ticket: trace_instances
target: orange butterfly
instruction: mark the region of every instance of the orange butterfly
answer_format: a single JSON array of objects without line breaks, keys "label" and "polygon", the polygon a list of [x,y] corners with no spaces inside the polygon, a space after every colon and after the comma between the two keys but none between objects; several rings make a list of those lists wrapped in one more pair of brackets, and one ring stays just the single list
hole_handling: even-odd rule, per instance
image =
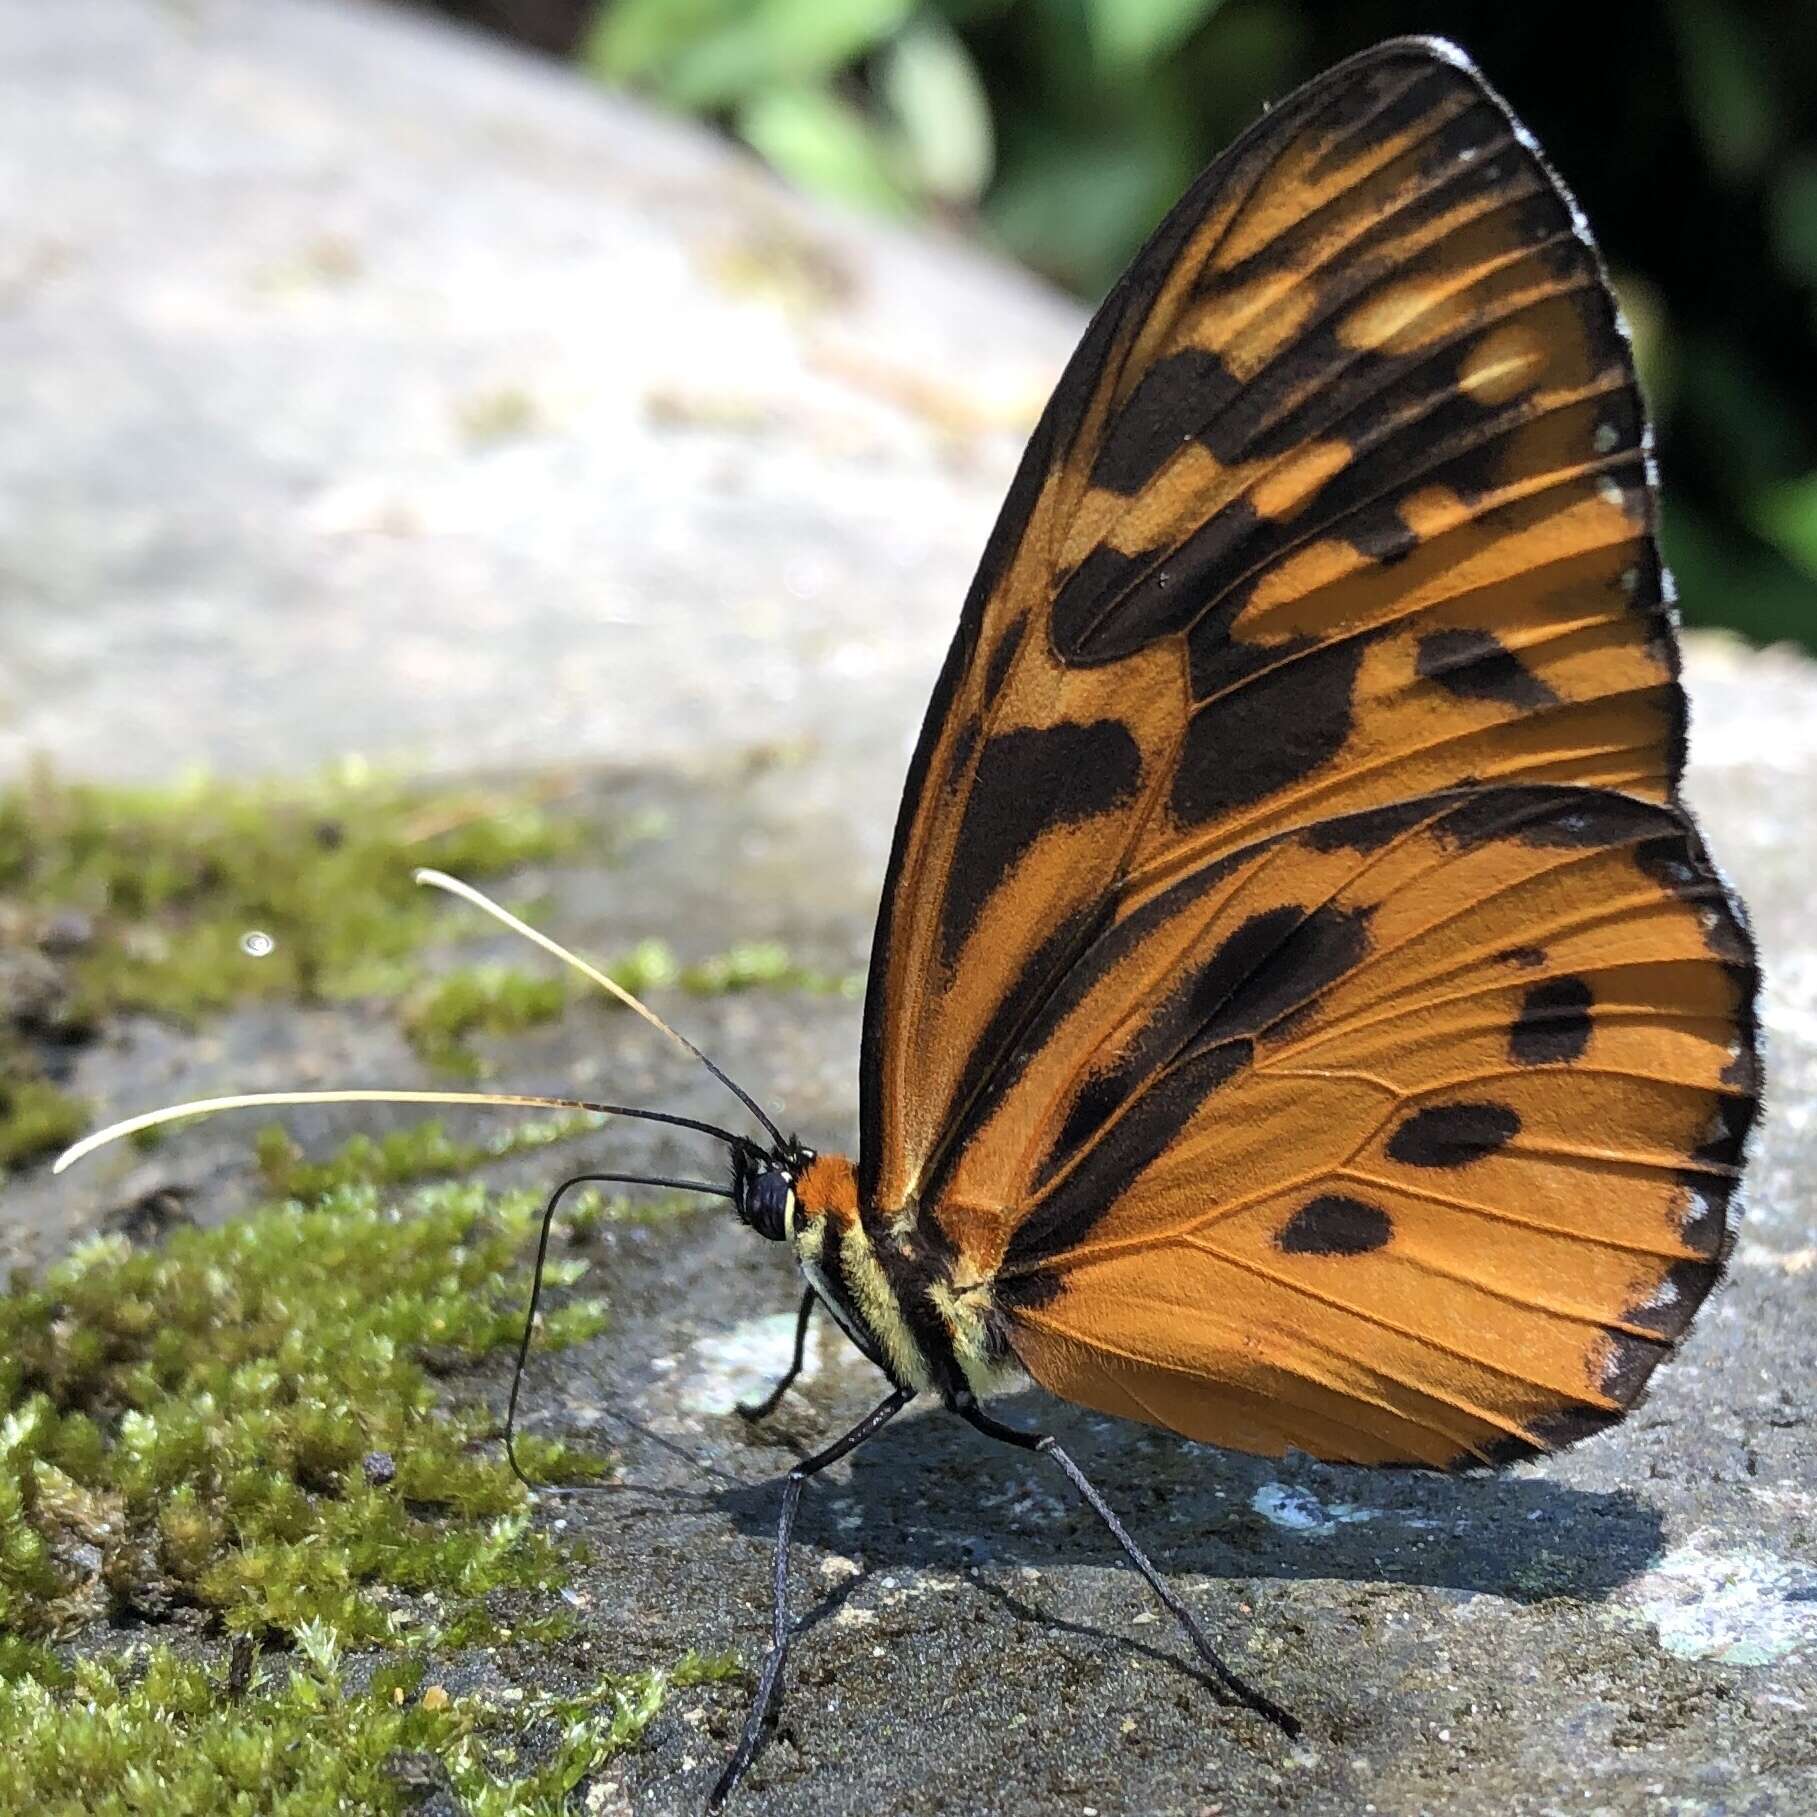
[{"label": "orange butterfly", "polygon": [[1052,1456],[1236,1696],[1292,1731],[1292,1718],[1224,1671],[1199,1627],[1055,1441],[997,1423],[980,1402],[1026,1376],[1070,1401],[1256,1453],[1453,1469],[1550,1451],[1621,1419],[1720,1275],[1758,1083],[1751,938],[1678,797],[1686,724],[1647,427],[1623,327],[1582,215],[1500,98],[1451,45],[1389,42],[1331,70],[1268,112],[1187,192],[1095,315],[1034,434],[969,596],[910,769],[875,942],[864,1022],[860,1161],[809,1152],[740,1092],[768,1141],[660,1114],[728,1144],[739,1217],[794,1250],[807,1281],[788,1386],[817,1300],[892,1385],[866,1420],[789,1474],[778,1536],[774,1638],[749,1721],[712,1802],[737,1784],[776,1705],[788,1643],[785,1556],[802,1484],[927,1392],[989,1436]]}]

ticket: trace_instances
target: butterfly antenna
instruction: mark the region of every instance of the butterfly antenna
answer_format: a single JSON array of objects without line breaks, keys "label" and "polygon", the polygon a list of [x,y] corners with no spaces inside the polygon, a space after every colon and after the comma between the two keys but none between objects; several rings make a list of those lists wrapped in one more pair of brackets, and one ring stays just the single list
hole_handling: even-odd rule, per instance
[{"label": "butterfly antenna", "polygon": [[740,1100],[771,1137],[778,1148],[786,1145],[781,1130],[748,1092],[736,1083],[692,1041],[674,1029],[639,999],[610,976],[527,923],[471,885],[437,869],[419,868],[414,874],[416,882],[448,892],[472,904],[580,972],[687,1052]]},{"label": "butterfly antenna", "polygon": [[515,1450],[515,1430],[520,1393],[540,1301],[553,1220],[561,1200],[570,1189],[584,1183],[644,1185],[700,1193],[730,1199],[735,1195],[722,1185],[692,1180],[618,1173],[583,1173],[566,1179],[553,1190],[543,1211],[533,1268],[531,1292],[512,1377],[504,1431],[505,1452],[512,1474],[534,1494],[576,1495],[589,1492],[588,1486],[554,1485],[534,1482],[522,1468]]},{"label": "butterfly antenna", "polygon": [[93,1132],[63,1151],[52,1164],[52,1173],[60,1173],[91,1152],[112,1141],[177,1120],[238,1108],[357,1102],[501,1106],[567,1110],[660,1123],[706,1134],[734,1149],[745,1139],[733,1132],[696,1118],[648,1109],[553,1096],[415,1090],[345,1089],[341,1090],[245,1093],[194,1100],[125,1118]]}]

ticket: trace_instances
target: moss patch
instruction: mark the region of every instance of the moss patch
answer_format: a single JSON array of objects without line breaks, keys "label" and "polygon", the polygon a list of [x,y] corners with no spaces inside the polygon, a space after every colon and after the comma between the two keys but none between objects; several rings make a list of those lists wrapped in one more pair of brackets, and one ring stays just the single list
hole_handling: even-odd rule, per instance
[{"label": "moss patch", "polygon": [[[316,1203],[268,1207],[224,1228],[178,1230],[156,1251],[102,1237],[0,1298],[0,1680],[0,1808],[62,1813],[403,1811],[421,1796],[424,1775],[474,1813],[557,1813],[586,1774],[639,1738],[670,1687],[730,1676],[730,1661],[687,1659],[670,1672],[604,1678],[573,1696],[555,1695],[542,1668],[528,1688],[496,1703],[425,1686],[424,1654],[476,1646],[547,1647],[573,1626],[559,1599],[568,1559],[530,1520],[524,1492],[496,1452],[497,1417],[478,1404],[449,1404],[448,1377],[516,1344],[526,1283],[522,1262],[540,1201],[461,1185],[421,1190],[402,1211],[347,1183],[363,1158],[344,1154],[312,1176],[290,1155],[267,1165],[325,1193]],[[66,1640],[120,1620],[237,1633],[297,1651],[231,1692],[222,1673],[169,1646],[70,1659]],[[376,1171],[465,1163],[470,1156],[430,1125],[377,1144]],[[602,1462],[532,1437],[518,1444],[532,1470],[570,1482],[601,1475]],[[543,1315],[540,1343],[565,1347],[601,1329],[598,1303],[580,1298]],[[515,1133],[526,1146],[570,1132],[551,1123]],[[553,1262],[550,1280],[572,1285],[585,1264]],[[362,1649],[358,1670],[342,1674],[345,1648]]]},{"label": "moss patch", "polygon": [[[561,1580],[555,1550],[529,1526],[523,1491],[498,1458],[475,1448],[497,1425],[484,1407],[445,1408],[435,1377],[512,1346],[521,1321],[524,1285],[514,1266],[540,1206],[532,1195],[490,1197],[469,1185],[425,1190],[404,1216],[383,1211],[370,1189],[342,1188],[316,1206],[272,1208],[219,1229],[178,1231],[157,1251],[135,1251],[120,1237],[96,1239],[0,1303],[0,1626],[21,1638],[50,1637],[100,1616],[161,1620],[184,1610],[237,1631],[293,1636],[312,1621],[343,1642],[393,1643],[413,1619],[396,1593],[434,1591],[460,1608],[498,1588],[546,1589]],[[601,1328],[599,1306],[583,1300],[547,1313],[543,1343],[569,1345]],[[599,1462],[532,1438],[519,1453],[565,1480],[599,1473]],[[581,1265],[561,1262],[558,1277],[571,1280]]]},{"label": "moss patch", "polygon": [[33,1076],[22,1057],[14,1059],[21,1076],[7,1078],[4,1068],[4,1040],[0,1037],[0,1175],[10,1166],[54,1153],[79,1137],[87,1125],[86,1108],[78,1101],[40,1077]]},{"label": "moss patch", "polygon": [[[553,1817],[592,1771],[639,1739],[671,1689],[735,1676],[731,1659],[687,1657],[670,1671],[607,1676],[567,1696],[550,1690],[546,1668],[506,1697],[454,1696],[429,1680],[425,1654],[478,1646],[548,1647],[573,1627],[569,1610],[535,1611],[566,1579],[565,1555],[529,1524],[524,1492],[489,1445],[498,1423],[485,1407],[447,1404],[447,1377],[514,1344],[520,1327],[526,1242],[540,1207],[534,1195],[489,1196],[471,1185],[427,1189],[400,1214],[352,1176],[469,1164],[473,1154],[428,1125],[349,1149],[313,1171],[263,1137],[267,1172],[322,1194],[317,1203],[269,1207],[224,1228],[179,1230],[155,1252],[100,1238],[0,1299],[0,1756],[0,1808],[63,1814],[405,1812],[438,1787],[470,1814]],[[186,1646],[69,1658],[64,1636],[94,1633],[97,1617],[227,1630],[296,1649],[236,1687]],[[601,1474],[601,1462],[533,1437],[519,1448],[531,1468],[569,1482]],[[583,1298],[544,1315],[541,1344],[564,1347],[601,1328],[599,1305]],[[486,1155],[561,1138],[587,1119],[552,1119],[490,1145]],[[548,1278],[571,1285],[584,1265],[558,1260]],[[518,1591],[501,1620],[496,1592]]]},{"label": "moss patch", "polygon": [[641,942],[606,968],[615,981],[637,996],[656,989],[676,987],[695,996],[713,996],[759,988],[800,990],[812,994],[862,995],[864,980],[861,973],[834,973],[799,964],[779,942],[743,943],[693,964],[682,964],[665,942],[653,939]]},{"label": "moss patch", "polygon": [[[524,793],[409,788],[350,763],[312,785],[238,785],[199,781],[162,792],[73,785],[42,779],[0,795],[0,896],[38,919],[40,939],[55,935],[54,922],[82,917],[86,932],[69,963],[75,1017],[135,1007],[184,1018],[256,997],[310,1001],[398,994],[416,975],[408,961],[430,936],[448,905],[413,883],[413,868],[428,864],[468,878],[486,878],[572,849],[579,836]],[[259,957],[242,942],[256,931],[272,942]]]},{"label": "moss patch", "polygon": [[162,791],[63,784],[43,774],[0,794],[0,943],[13,958],[0,1017],[0,1168],[37,1160],[73,1139],[87,1113],[46,1075],[44,1057],[119,1010],[138,1009],[186,1021],[249,999],[325,1000],[399,996],[418,979],[420,949],[446,922],[449,905],[413,883],[413,868],[428,864],[480,879],[573,850],[586,829],[553,816],[531,791],[407,787],[351,763],[307,785],[238,785],[196,781]]},{"label": "moss patch", "polygon": [[415,1051],[429,1064],[472,1080],[487,1071],[469,1044],[476,1034],[510,1034],[558,1020],[567,1004],[568,986],[563,978],[534,975],[512,967],[487,965],[459,969],[427,983],[407,998],[402,1010],[404,1029]]},{"label": "moss patch", "polygon": [[[0,1170],[46,1158],[81,1132],[88,1112],[46,1073],[47,1060],[118,1011],[141,1010],[186,1022],[252,999],[322,1002],[366,998],[396,1002],[406,1035],[428,1065],[470,1079],[483,1073],[473,1037],[514,1033],[558,1019],[578,988],[567,978],[491,963],[425,979],[421,952],[464,911],[413,883],[413,869],[427,864],[478,881],[572,853],[599,836],[574,816],[560,817],[535,790],[408,786],[351,762],[312,784],[228,784],[196,780],[162,791],[68,784],[40,774],[0,798],[0,1072]],[[650,940],[609,962],[610,973],[636,993],[673,988],[704,996],[759,988],[856,995],[863,979],[802,965],[777,943],[747,943],[684,965],[664,942]]]},{"label": "moss patch", "polygon": [[[458,970],[424,983],[406,997],[402,1012],[405,1031],[419,1057],[438,1069],[472,1080],[490,1073],[471,1045],[474,1035],[515,1033],[558,1020],[578,989],[567,976],[548,977],[501,965],[479,965]],[[637,996],[674,987],[697,997],[764,989],[856,996],[862,993],[862,975],[828,972],[799,963],[779,943],[745,943],[685,965],[664,942],[654,939],[641,942],[603,967],[609,977]],[[590,1000],[610,1008],[612,1001],[589,987],[581,987]]]},{"label": "moss patch", "polygon": [[557,1227],[570,1243],[578,1245],[593,1240],[606,1225],[657,1225],[683,1212],[701,1208],[701,1195],[688,1193],[644,1193],[636,1196],[604,1195],[588,1187],[568,1198]]},{"label": "moss patch", "polygon": [[[230,1696],[221,1676],[162,1647],[78,1664],[61,1687],[33,1678],[16,1682],[0,1702],[0,1808],[63,1817],[124,1817],[154,1809],[164,1817],[212,1817],[223,1811],[305,1817],[336,1811],[390,1813],[419,1808],[424,1797],[439,1789],[471,1817],[557,1817],[586,1776],[640,1740],[671,1688],[714,1682],[735,1673],[731,1661],[687,1656],[672,1669],[603,1678],[576,1696],[531,1693],[507,1708],[424,1684],[422,1666],[406,1660],[382,1667],[357,1689],[349,1685],[333,1635],[312,1627],[299,1634],[300,1657],[280,1668],[257,1670],[244,1694]],[[527,1742],[538,1764],[523,1763]]]},{"label": "moss patch", "polygon": [[305,1199],[321,1198],[340,1188],[359,1185],[392,1186],[468,1173],[485,1164],[566,1141],[601,1127],[605,1119],[582,1112],[523,1122],[506,1129],[481,1144],[450,1140],[440,1122],[432,1120],[397,1129],[377,1138],[357,1134],[323,1161],[310,1161],[281,1126],[269,1126],[259,1132],[254,1145],[261,1174],[275,1193]]}]

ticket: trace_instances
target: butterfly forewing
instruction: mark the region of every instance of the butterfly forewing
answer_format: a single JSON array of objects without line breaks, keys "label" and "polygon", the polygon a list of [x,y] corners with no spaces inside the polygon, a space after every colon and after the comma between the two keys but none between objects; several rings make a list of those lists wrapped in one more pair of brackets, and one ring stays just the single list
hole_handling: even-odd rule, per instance
[{"label": "butterfly forewing", "polygon": [[[1183,199],[1096,315],[1035,435],[973,589],[911,771],[873,963],[864,1037],[862,1195],[886,1221],[917,1224],[997,1299],[1011,1343],[1039,1378],[1074,1399],[1260,1450],[1441,1462],[1557,1440],[1617,1413],[1707,1289],[1754,1091],[1747,937],[1675,800],[1684,734],[1674,641],[1656,549],[1648,439],[1625,338],[1581,216],[1502,103],[1450,47],[1407,40],[1345,64],[1270,111]],[[1459,1129],[1509,1132],[1470,1163],[1407,1160],[1446,1112]]]}]

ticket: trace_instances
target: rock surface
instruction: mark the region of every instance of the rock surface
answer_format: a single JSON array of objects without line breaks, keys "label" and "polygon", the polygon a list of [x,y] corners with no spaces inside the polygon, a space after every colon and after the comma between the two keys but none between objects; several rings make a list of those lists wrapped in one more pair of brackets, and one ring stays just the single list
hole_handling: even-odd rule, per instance
[{"label": "rock surface", "polygon": [[701,132],[614,103],[565,73],[382,7],[210,0],[191,6],[77,0],[9,17],[0,139],[0,360],[16,379],[0,431],[0,543],[8,554],[0,764],[46,749],[79,774],[295,768],[347,749],[431,767],[675,757],[778,740],[903,739],[1019,445],[1077,331],[1070,305],[969,250],[817,213]]},{"label": "rock surface", "polygon": [[[1078,327],[1074,311],[968,250],[814,212],[699,135],[408,15],[297,0],[65,0],[8,17],[0,75],[0,361],[17,382],[0,426],[0,774],[39,754],[76,776],[303,770],[348,749],[431,769],[568,766],[613,810],[661,807],[668,830],[612,869],[550,871],[552,930],[585,949],[659,929],[685,951],[778,934],[830,968],[861,965],[907,744],[1020,436]],[[1546,1464],[1461,1482],[1234,1458],[1027,1399],[1011,1416],[1054,1424],[1244,1668],[1306,1721],[1298,1746],[1219,1706],[1059,1478],[934,1413],[904,1420],[808,1496],[794,1562],[802,1632],[787,1712],[741,1809],[861,1812],[1796,1812],[1817,1804],[1810,1661],[1817,1655],[1817,1252],[1807,1183],[1817,1174],[1817,958],[1807,908],[1817,796],[1817,669],[1706,639],[1692,645],[1693,801],[1755,915],[1768,966],[1769,1104],[1733,1274],[1642,1411],[1611,1436]],[[793,1287],[779,1257],[710,1214],[613,1234],[597,1275],[615,1316],[607,1339],[536,1369],[536,1427],[599,1433],[637,1486],[553,1511],[592,1544],[585,1581],[592,1665],[666,1663],[688,1646],[761,1650],[776,1474],[871,1403],[875,1376],[823,1329],[812,1378],[755,1434],[726,1409],[785,1357]],[[416,1076],[396,1035],[348,1011],[233,1014],[193,1038],[133,1022],[83,1056],[74,1088],[119,1111],[216,1087]],[[692,1032],[814,1141],[852,1139],[858,1007],[844,1000],[740,997],[689,1007]],[[9,1245],[59,1244],[125,1200],[179,1182],[206,1216],[246,1201],[245,1135],[213,1124],[8,1195]],[[510,1078],[718,1112],[724,1105],[625,1018],[582,1012],[509,1046]],[[730,1691],[672,1708],[596,1790],[600,1809],[696,1810],[739,1719]],[[310,1145],[379,1119],[327,1114],[295,1124]],[[679,1151],[614,1132],[599,1159]]]}]

